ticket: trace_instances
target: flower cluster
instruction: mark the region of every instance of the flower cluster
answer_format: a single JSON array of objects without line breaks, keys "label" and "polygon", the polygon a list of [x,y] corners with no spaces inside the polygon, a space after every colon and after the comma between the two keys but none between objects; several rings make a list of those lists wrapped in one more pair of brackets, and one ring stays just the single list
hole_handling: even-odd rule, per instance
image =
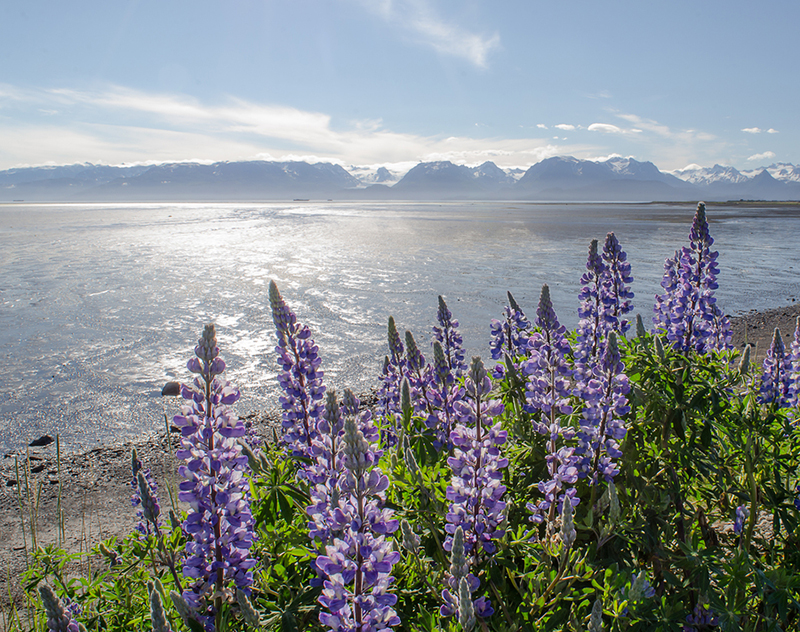
[{"label": "flower cluster", "polygon": [[400,557],[386,537],[397,530],[399,525],[389,509],[382,508],[389,480],[376,465],[382,453],[373,446],[379,434],[372,422],[369,410],[351,415],[349,410],[345,417],[342,447],[339,453],[344,469],[336,484],[339,491],[329,514],[331,531],[337,534],[324,548],[325,554],[317,557],[316,566],[324,580],[319,602],[325,609],[320,615],[320,621],[326,628],[335,632],[353,631],[370,632],[387,629],[401,622],[393,608],[398,598],[387,591],[392,582],[391,569]]},{"label": "flower cluster", "polygon": [[132,492],[131,503],[134,508],[139,507],[137,514],[139,521],[135,529],[143,535],[151,535],[157,533],[161,527],[160,514],[160,507],[157,496],[158,488],[153,478],[149,468],[144,468],[134,447],[131,455],[132,477],[131,486]]},{"label": "flower cluster", "polygon": [[779,330],[775,328],[773,339],[764,359],[759,391],[758,401],[763,404],[772,404],[779,408],[783,408],[791,406],[793,402],[795,388],[792,377],[793,371],[793,359],[791,353],[787,353]]},{"label": "flower cluster", "polygon": [[522,369],[527,379],[525,411],[535,415],[534,427],[539,433],[547,436],[546,455],[549,479],[539,483],[539,491],[544,494],[544,499],[536,503],[528,503],[528,508],[532,513],[534,522],[542,522],[544,512],[548,513],[551,520],[555,517],[555,507],[561,503],[567,490],[572,503],[577,503],[574,488],[569,487],[577,481],[578,473],[575,463],[574,448],[566,444],[574,437],[574,432],[570,427],[561,425],[561,416],[571,414],[573,410],[570,400],[572,370],[569,365],[571,349],[565,334],[566,329],[559,322],[552,305],[548,285],[543,285],[537,312],[536,330],[531,336],[528,350],[529,358],[523,365]]},{"label": "flower cluster", "polygon": [[491,603],[485,596],[472,600],[472,594],[477,591],[480,585],[480,581],[470,570],[470,565],[465,554],[463,528],[458,526],[453,535],[451,547],[451,562],[446,579],[447,587],[441,592],[442,604],[440,608],[440,614],[444,617],[455,616],[460,623],[462,628],[467,631],[474,627],[476,614],[482,618],[487,618],[494,613]]},{"label": "flower cluster", "polygon": [[390,354],[385,357],[379,386],[377,407],[379,416],[384,420],[384,427],[382,433],[382,444],[388,447],[395,445],[397,438],[397,415],[401,413],[400,396],[400,385],[402,381],[405,369],[405,350],[395,324],[394,318],[390,315],[388,323],[388,343]]},{"label": "flower cluster", "polygon": [[712,627],[717,627],[719,623],[719,619],[711,608],[706,605],[698,603],[691,614],[686,616],[686,624],[683,625],[683,632],[697,632],[700,630],[706,630]]},{"label": "flower cluster", "polygon": [[664,334],[677,350],[684,353],[693,350],[699,353],[706,353],[713,350],[730,348],[731,330],[729,321],[716,304],[714,293],[718,286],[716,277],[719,272],[717,265],[718,252],[709,250],[714,241],[709,233],[705,210],[705,204],[701,202],[698,206],[690,233],[690,245],[675,253],[675,257],[666,259],[664,276],[661,284],[665,293],[656,297],[653,320],[657,333]]},{"label": "flower cluster", "polygon": [[626,429],[624,420],[630,409],[627,397],[631,389],[629,380],[625,373],[618,346],[616,334],[612,331],[608,334],[607,341],[599,357],[576,387],[575,392],[584,402],[578,437],[578,446],[575,452],[579,458],[577,463],[580,477],[588,477],[593,485],[601,478],[610,483],[619,471],[614,460],[622,457],[619,445],[626,433]]},{"label": "flower cluster", "polygon": [[219,356],[214,325],[207,325],[195,350],[195,356],[186,364],[189,370],[197,375],[192,386],[183,386],[180,393],[188,402],[174,418],[174,423],[181,431],[181,448],[175,454],[186,462],[178,469],[184,480],[180,483],[179,499],[191,505],[182,527],[187,536],[183,574],[190,580],[182,597],[209,629],[214,629],[213,618],[219,611],[223,599],[234,593],[230,583],[248,593],[253,580],[252,569],[257,562],[249,556],[254,537],[254,522],[250,507],[247,457],[237,439],[245,434],[245,427],[229,406],[239,399],[239,391],[218,377],[225,369],[225,363]]},{"label": "flower cluster", "polygon": [[317,346],[311,338],[310,328],[298,322],[295,315],[284,301],[274,281],[270,281],[269,298],[278,341],[276,349],[281,369],[278,379],[284,394],[280,399],[282,410],[283,440],[294,455],[307,455],[313,440],[316,436],[316,426],[322,411],[322,401],[325,389],[322,380],[324,373],[319,369],[321,362]]},{"label": "flower cluster", "polygon": [[69,610],[57,596],[49,585],[41,583],[38,588],[47,619],[46,623],[47,627],[50,632],[79,632],[80,628],[78,623],[73,617],[74,613]]},{"label": "flower cluster", "polygon": [[504,320],[493,319],[490,324],[491,338],[490,344],[491,358],[499,362],[493,371],[494,378],[501,379],[505,373],[505,368],[503,364],[504,356],[508,356],[512,360],[518,356],[526,356],[532,325],[519,306],[510,292],[506,292],[510,303],[504,308]]},{"label": "flower cluster", "polygon": [[624,336],[630,328],[630,322],[624,317],[632,311],[633,307],[631,300],[634,296],[630,286],[633,281],[630,264],[627,260],[627,255],[621,248],[618,240],[613,232],[608,234],[604,245],[602,257],[604,264],[604,268],[601,280],[601,291],[600,301],[602,305],[602,317],[605,322],[605,328]]},{"label": "flower cluster", "polygon": [[437,320],[439,324],[433,327],[434,340],[441,345],[448,368],[456,379],[460,378],[467,369],[462,337],[458,330],[459,322],[454,319],[442,296],[438,296]]}]

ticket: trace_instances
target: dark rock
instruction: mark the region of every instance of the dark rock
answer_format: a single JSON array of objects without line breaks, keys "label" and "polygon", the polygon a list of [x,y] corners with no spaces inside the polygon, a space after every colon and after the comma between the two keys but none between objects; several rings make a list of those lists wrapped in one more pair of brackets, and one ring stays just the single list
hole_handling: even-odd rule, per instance
[{"label": "dark rock", "polygon": [[31,447],[40,447],[48,445],[54,442],[54,440],[51,436],[47,435],[43,435],[43,436],[39,438],[32,441],[29,445]]},{"label": "dark rock", "polygon": [[31,468],[30,471],[33,473],[38,473],[44,470],[46,466],[44,465],[46,464],[41,464]]},{"label": "dark rock", "polygon": [[162,389],[161,394],[163,396],[180,396],[181,387],[180,383],[175,381],[171,381],[166,383]]},{"label": "dark rock", "polygon": [[8,481],[7,479],[6,486],[8,487],[12,487],[17,485],[18,483],[18,481],[14,479],[9,479]]}]

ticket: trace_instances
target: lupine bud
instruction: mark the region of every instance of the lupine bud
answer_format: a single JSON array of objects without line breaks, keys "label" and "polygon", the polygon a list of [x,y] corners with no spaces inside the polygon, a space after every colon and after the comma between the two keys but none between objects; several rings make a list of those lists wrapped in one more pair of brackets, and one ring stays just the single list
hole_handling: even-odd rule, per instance
[{"label": "lupine bud", "polygon": [[404,377],[401,384],[401,407],[404,415],[408,415],[412,409],[411,404],[410,386],[409,385],[408,379]]},{"label": "lupine bud", "polygon": [[475,624],[475,613],[471,595],[470,587],[466,577],[462,577],[458,585],[459,599],[459,607],[458,618],[464,632],[470,632]]},{"label": "lupine bud", "polygon": [[654,344],[656,353],[658,358],[663,361],[665,358],[665,353],[662,341],[659,335],[654,335]]},{"label": "lupine bud", "polygon": [[415,478],[419,478],[421,474],[418,464],[413,451],[411,448],[406,448],[405,455],[406,466],[408,470]]},{"label": "lupine bud", "polygon": [[173,604],[179,615],[187,627],[191,627],[191,622],[196,620],[191,609],[184,598],[177,592],[173,590],[174,591],[170,591],[170,597]]},{"label": "lupine bud", "polygon": [[603,628],[603,619],[602,621],[603,609],[602,600],[599,598],[594,602],[587,630],[587,632],[602,632]]},{"label": "lupine bud", "polygon": [[259,616],[248,597],[247,594],[237,588],[236,594],[236,598],[244,620],[247,626],[251,628],[258,628],[262,624]]},{"label": "lupine bud", "polygon": [[49,585],[43,583],[39,585],[39,591],[45,611],[47,619],[46,625],[51,632],[78,632],[79,628],[78,623],[74,620],[61,601],[55,594]]},{"label": "lupine bud", "polygon": [[747,344],[742,354],[739,365],[739,371],[742,375],[746,375],[749,373],[750,365],[751,349],[751,345]]},{"label": "lupine bud", "polygon": [[400,523],[400,525],[402,536],[402,546],[410,552],[414,552],[418,550],[420,545],[420,537],[415,534],[407,520],[403,519]]},{"label": "lupine bud", "polygon": [[621,513],[620,505],[618,496],[614,482],[613,481],[608,483],[609,505],[609,521],[613,526],[619,522]]},{"label": "lupine bud", "polygon": [[137,475],[143,513],[145,519],[153,525],[156,530],[158,527],[158,517],[160,513],[160,508],[157,500],[151,492],[150,486],[141,470]]},{"label": "lupine bud", "polygon": [[160,593],[155,589],[150,591],[149,599],[150,607],[150,614],[153,632],[172,632],[164,612]]},{"label": "lupine bud", "polygon": [[743,530],[745,521],[749,516],[750,512],[749,508],[744,505],[741,505],[736,508],[735,516],[735,520],[733,529],[735,534],[740,535]]},{"label": "lupine bud", "polygon": [[570,548],[576,540],[577,534],[574,525],[572,503],[568,497],[564,500],[563,504],[561,528],[560,533],[561,539],[566,548]]},{"label": "lupine bud", "polygon": [[642,338],[646,336],[646,331],[641,314],[637,313],[636,318],[636,329],[637,337]]}]

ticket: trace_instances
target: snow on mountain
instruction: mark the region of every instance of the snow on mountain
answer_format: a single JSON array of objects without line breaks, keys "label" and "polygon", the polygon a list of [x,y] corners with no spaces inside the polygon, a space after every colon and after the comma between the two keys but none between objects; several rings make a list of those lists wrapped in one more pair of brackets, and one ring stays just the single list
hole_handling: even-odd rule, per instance
[{"label": "snow on mountain", "polygon": [[716,164],[712,167],[705,167],[695,164],[691,164],[683,169],[675,170],[670,173],[680,179],[692,184],[701,185],[707,185],[719,183],[740,183],[749,180],[748,176],[732,167]]},{"label": "snow on mountain", "polygon": [[790,163],[775,163],[766,168],[766,169],[775,179],[788,182],[800,182],[800,166],[796,166]]},{"label": "snow on mountain", "polygon": [[364,166],[352,165],[346,170],[360,182],[362,186],[369,186],[375,184],[381,184],[389,186],[396,184],[406,173],[403,171],[392,171],[383,166],[377,167],[373,165]]}]

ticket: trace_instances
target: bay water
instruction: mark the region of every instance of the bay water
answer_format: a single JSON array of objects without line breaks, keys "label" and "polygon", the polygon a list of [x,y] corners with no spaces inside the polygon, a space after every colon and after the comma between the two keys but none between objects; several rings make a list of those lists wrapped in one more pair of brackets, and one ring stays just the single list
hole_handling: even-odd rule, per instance
[{"label": "bay water", "polygon": [[[177,401],[159,396],[165,381],[192,379],[185,367],[205,323],[215,321],[228,378],[242,389],[239,413],[278,408],[274,333],[268,299],[268,283],[273,278],[300,321],[309,325],[320,348],[327,385],[363,393],[375,388],[386,346],[386,320],[393,314],[400,330],[410,329],[427,355],[439,295],[443,295],[460,326],[469,355],[488,357],[489,322],[501,316],[508,289],[532,319],[543,283],[549,284],[558,318],[570,328],[577,324],[578,293],[590,240],[615,232],[632,265],[635,309],[649,326],[654,296],[660,289],[664,259],[687,242],[695,205],[625,204],[556,204],[520,202],[372,203],[298,201],[285,203],[21,204],[0,204],[0,359],[3,365],[0,387],[0,451],[5,454],[24,449],[30,440],[45,434],[60,435],[65,450],[83,450],[158,432],[177,410]],[[731,315],[784,305],[800,296],[800,210],[778,205],[771,208],[709,207],[708,216],[720,263],[718,302]]]}]

